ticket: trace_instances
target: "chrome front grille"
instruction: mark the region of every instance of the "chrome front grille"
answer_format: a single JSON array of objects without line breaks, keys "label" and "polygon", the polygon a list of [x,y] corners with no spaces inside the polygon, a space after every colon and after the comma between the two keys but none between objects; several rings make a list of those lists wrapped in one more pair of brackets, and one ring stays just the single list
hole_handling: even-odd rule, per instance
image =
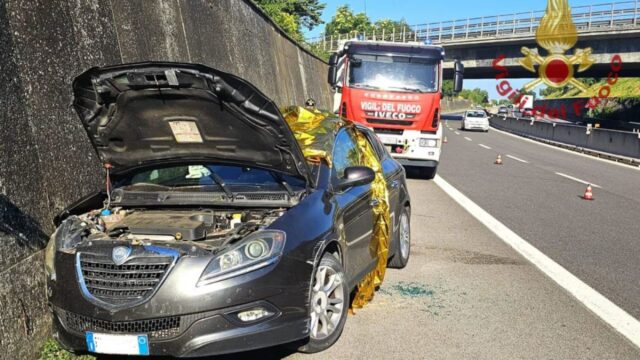
[{"label": "chrome front grille", "polygon": [[103,302],[114,305],[122,305],[139,301],[151,295],[164,277],[174,260],[172,256],[147,256],[135,257],[120,265],[116,265],[109,256],[81,253],[79,257],[79,268],[81,279],[90,295]]}]

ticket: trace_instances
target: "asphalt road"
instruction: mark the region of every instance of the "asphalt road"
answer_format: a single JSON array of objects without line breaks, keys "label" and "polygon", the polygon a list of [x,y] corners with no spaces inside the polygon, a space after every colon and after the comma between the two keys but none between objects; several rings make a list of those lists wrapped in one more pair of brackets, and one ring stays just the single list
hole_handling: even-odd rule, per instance
[{"label": "asphalt road", "polygon": [[[449,129],[445,127],[445,134],[449,141],[443,153],[439,173],[444,179],[541,251],[636,318],[640,318],[640,169],[616,164],[546,146],[491,129],[488,133],[459,131],[460,122],[448,121]],[[594,201],[586,201],[581,198],[587,186],[579,181],[594,183]],[[497,155],[501,153],[504,165],[498,166],[493,164]]]}]

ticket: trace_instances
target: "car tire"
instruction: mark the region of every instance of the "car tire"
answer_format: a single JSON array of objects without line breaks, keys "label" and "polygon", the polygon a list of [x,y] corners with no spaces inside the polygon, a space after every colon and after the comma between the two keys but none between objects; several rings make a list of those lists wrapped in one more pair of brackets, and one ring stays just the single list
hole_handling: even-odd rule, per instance
[{"label": "car tire", "polygon": [[419,174],[420,178],[427,180],[430,180],[434,178],[437,172],[437,166],[433,166],[435,167],[423,167],[419,168]]},{"label": "car tire", "polygon": [[[314,353],[323,351],[329,348],[338,340],[342,333],[347,316],[349,304],[349,292],[343,268],[339,261],[331,254],[325,252],[312,277],[312,282],[313,286],[311,291],[310,312],[311,316],[310,327],[310,335],[306,343],[297,349],[304,353]],[[325,286],[318,286],[321,282]],[[332,281],[330,276],[334,276]],[[335,281],[340,281],[336,285]],[[336,313],[337,309],[341,313]],[[339,298],[340,302],[336,302]],[[327,319],[330,312],[331,314]]]},{"label": "car tire", "polygon": [[411,246],[410,241],[411,237],[410,222],[410,207],[405,207],[398,218],[398,229],[396,239],[396,252],[389,262],[388,267],[391,268],[400,269],[405,268],[409,260]]}]

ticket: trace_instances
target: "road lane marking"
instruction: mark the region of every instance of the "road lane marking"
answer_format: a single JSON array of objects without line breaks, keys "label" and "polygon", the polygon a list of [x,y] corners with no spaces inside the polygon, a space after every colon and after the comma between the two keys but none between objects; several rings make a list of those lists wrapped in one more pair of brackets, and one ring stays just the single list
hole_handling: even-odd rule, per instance
[{"label": "road lane marking", "polygon": [[459,135],[461,134],[457,131],[455,131],[456,136],[457,135]]},{"label": "road lane marking", "polygon": [[563,173],[557,172],[554,173],[558,175],[577,182],[582,183],[586,185],[590,185],[597,188],[603,188],[600,186],[587,181],[579,179],[569,175]]},{"label": "road lane marking", "polygon": [[465,136],[464,139],[468,141],[472,141],[472,139],[468,137]]},{"label": "road lane marking", "polygon": [[510,155],[506,155],[506,157],[510,158],[517,161],[524,163],[530,163],[527,161],[514,156]]},{"label": "road lane marking", "polygon": [[537,249],[483,209],[451,185],[438,175],[436,175],[434,182],[461,206],[496,235],[573,296],[601,319],[629,340],[636,346],[640,348],[640,322],[629,314]]},{"label": "road lane marking", "polygon": [[629,165],[602,158],[596,157],[567,149],[555,146],[531,139],[524,137],[502,130],[492,127],[492,129],[500,133],[528,142],[567,153],[599,161],[633,170],[640,171],[640,166]]},{"label": "road lane marking", "polygon": [[492,148],[486,145],[482,144],[478,144],[479,146],[489,150],[493,149]]}]

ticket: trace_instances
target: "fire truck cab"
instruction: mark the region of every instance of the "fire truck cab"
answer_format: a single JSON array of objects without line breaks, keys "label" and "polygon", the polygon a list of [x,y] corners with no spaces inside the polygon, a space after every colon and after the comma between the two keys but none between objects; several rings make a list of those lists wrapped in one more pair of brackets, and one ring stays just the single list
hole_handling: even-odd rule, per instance
[{"label": "fire truck cab", "polygon": [[[417,167],[422,177],[430,179],[435,176],[440,157],[443,131],[440,125],[440,103],[442,96],[442,80],[444,53],[443,47],[413,43],[397,43],[374,41],[346,41],[339,51],[331,55],[329,63],[328,82],[335,91],[334,102],[334,111],[343,117],[360,123],[374,130],[393,157],[406,167]],[[454,90],[458,93],[462,88],[463,76],[463,65],[457,60],[455,64]]]}]

